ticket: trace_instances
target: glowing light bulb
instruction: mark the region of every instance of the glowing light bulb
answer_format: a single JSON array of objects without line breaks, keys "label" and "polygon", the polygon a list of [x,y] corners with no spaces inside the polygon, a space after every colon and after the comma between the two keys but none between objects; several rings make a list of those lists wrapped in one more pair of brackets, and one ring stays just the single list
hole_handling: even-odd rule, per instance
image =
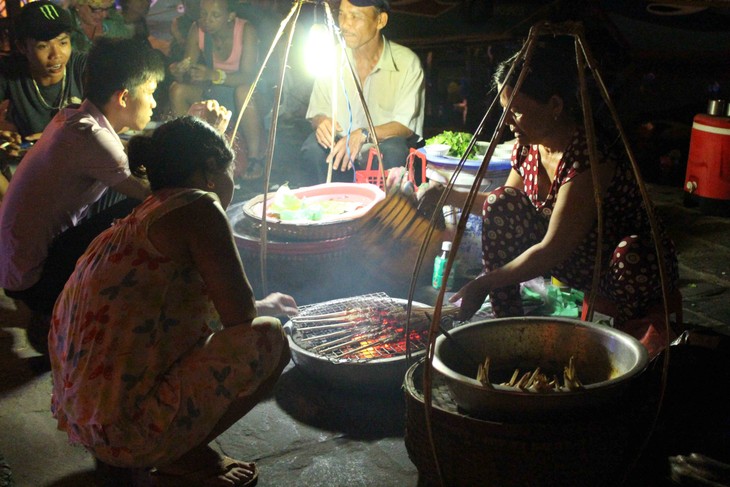
[{"label": "glowing light bulb", "polygon": [[305,54],[306,65],[308,71],[312,76],[321,77],[331,75],[334,68],[334,62],[335,52],[332,34],[325,24],[315,23],[310,29]]}]

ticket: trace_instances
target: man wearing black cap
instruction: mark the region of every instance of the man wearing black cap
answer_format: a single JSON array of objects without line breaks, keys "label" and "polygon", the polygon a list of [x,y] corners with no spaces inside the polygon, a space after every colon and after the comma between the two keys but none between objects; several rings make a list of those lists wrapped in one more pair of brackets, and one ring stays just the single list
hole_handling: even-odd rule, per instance
[{"label": "man wearing black cap", "polygon": [[[364,161],[364,156],[374,140],[378,141],[386,168],[405,165],[409,147],[414,147],[422,137],[425,89],[423,71],[418,57],[409,49],[386,39],[380,32],[388,23],[389,4],[387,0],[342,0],[338,13],[339,27],[347,48],[347,54],[354,68],[374,125],[374,133],[369,132],[365,112],[358,96],[355,83],[348,71],[342,76],[345,93],[338,87],[334,122],[332,118],[332,76],[325,76],[315,81],[307,115],[315,132],[303,143],[302,152],[304,163],[313,166],[316,173],[316,182],[325,182],[328,162],[333,164],[333,181],[354,181],[353,167]],[[335,143],[332,147],[333,130]]]},{"label": "man wearing black cap", "polygon": [[[58,110],[71,103],[80,103],[82,99],[82,75],[85,65],[85,56],[72,52],[70,34],[74,28],[70,14],[64,9],[46,0],[38,0],[24,5],[14,22],[16,51],[13,56],[0,58],[0,101],[10,100],[8,119],[22,138],[41,133]],[[19,141],[13,136],[12,142]]]}]

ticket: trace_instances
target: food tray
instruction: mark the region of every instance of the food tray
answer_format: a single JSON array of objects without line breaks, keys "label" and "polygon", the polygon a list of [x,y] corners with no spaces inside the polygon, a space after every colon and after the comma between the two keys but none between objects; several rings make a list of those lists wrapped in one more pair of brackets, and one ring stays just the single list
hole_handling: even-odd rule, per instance
[{"label": "food tray", "polygon": [[[514,142],[508,142],[497,146],[488,167],[488,171],[494,171],[507,170],[511,169],[510,158]],[[429,154],[422,148],[418,150],[426,155],[429,164],[453,168],[459,164],[460,158],[446,155],[440,156]],[[478,169],[482,164],[483,160],[481,156],[475,158],[467,159],[464,163],[463,169],[474,171]]]},{"label": "food tray", "polygon": [[[291,220],[285,221],[272,217],[267,217],[267,232],[272,239],[313,241],[333,239],[351,235],[355,228],[357,220],[368,212],[374,205],[385,197],[385,193],[375,185],[369,184],[345,183],[329,183],[291,190],[293,194],[301,198],[306,198],[312,202],[325,201],[334,199],[362,203],[360,207],[356,210],[338,215],[331,215],[322,220],[315,221],[305,220]],[[251,199],[242,206],[243,215],[242,224],[246,226],[249,233],[259,233],[263,219],[263,204],[264,194]],[[267,207],[273,200],[276,193],[269,193],[267,199]]]}]

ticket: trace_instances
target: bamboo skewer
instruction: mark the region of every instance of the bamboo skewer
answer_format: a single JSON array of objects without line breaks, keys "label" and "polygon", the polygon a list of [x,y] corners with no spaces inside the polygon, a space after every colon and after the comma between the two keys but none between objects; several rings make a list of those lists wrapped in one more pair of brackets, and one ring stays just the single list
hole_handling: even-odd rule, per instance
[{"label": "bamboo skewer", "polygon": [[340,322],[332,324],[315,326],[307,327],[298,329],[301,332],[305,332],[323,330],[337,328],[349,327],[361,325],[365,322],[362,321],[349,321],[345,322]]},{"label": "bamboo skewer", "polygon": [[[327,339],[343,335],[352,335],[352,331],[348,329],[346,330],[341,330],[325,334],[310,336],[311,337],[300,338],[299,341],[304,342],[308,342],[320,340]],[[332,343],[332,341],[327,341],[327,343]]]},{"label": "bamboo skewer", "polygon": [[345,336],[335,340],[329,341],[311,348],[310,351],[316,351],[318,352],[324,348],[333,347],[333,350],[337,349],[339,347],[334,347],[336,345],[343,345],[348,342],[352,341],[354,337],[358,335],[357,333],[350,333]]},{"label": "bamboo skewer", "polygon": [[382,334],[382,330],[367,328],[362,330],[354,332],[349,331],[345,336],[335,340],[331,340],[313,347],[308,350],[313,351],[317,351],[317,353],[326,353],[329,351],[333,351],[343,347],[357,343],[370,338],[376,337]]},{"label": "bamboo skewer", "polygon": [[[365,318],[367,315],[357,314],[346,314],[346,315],[327,318],[320,318],[312,319],[308,318],[296,319],[292,319],[291,321],[296,324],[300,324],[305,325],[311,323],[340,323],[338,322],[347,323],[354,322],[356,321],[350,318]],[[315,326],[308,326],[304,328],[308,330],[315,329]],[[349,320],[344,322],[343,320]]]},{"label": "bamboo skewer", "polygon": [[344,311],[322,314],[317,315],[297,316],[291,318],[291,321],[295,323],[322,322],[330,321],[334,319],[340,319],[352,315],[365,315],[367,311],[366,309],[350,309]]},{"label": "bamboo skewer", "polygon": [[391,334],[391,335],[384,337],[379,340],[348,351],[343,353],[341,357],[343,357],[354,354],[367,349],[383,343],[395,338],[398,334]]},{"label": "bamboo skewer", "polygon": [[361,334],[363,335],[358,334],[354,335],[357,337],[351,340],[336,346],[332,346],[318,351],[321,353],[325,353],[340,349],[346,346],[358,343],[364,340],[371,338],[380,334],[379,332],[370,332],[372,333]]},{"label": "bamboo skewer", "polygon": [[341,318],[348,315],[351,311],[342,311],[340,312],[336,312],[324,314],[303,316],[301,315],[290,318],[292,322],[313,322],[326,320],[332,318]]}]

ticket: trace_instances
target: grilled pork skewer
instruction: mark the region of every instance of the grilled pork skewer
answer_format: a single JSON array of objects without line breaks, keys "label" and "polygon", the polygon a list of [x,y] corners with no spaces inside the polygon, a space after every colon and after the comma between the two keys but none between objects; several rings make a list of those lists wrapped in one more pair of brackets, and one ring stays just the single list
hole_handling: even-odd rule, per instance
[{"label": "grilled pork skewer", "polygon": [[338,322],[347,319],[355,317],[365,317],[368,315],[361,313],[349,313],[348,313],[337,316],[328,317],[324,318],[306,316],[301,318],[297,317],[291,318],[291,321],[296,324],[317,323]]},{"label": "grilled pork skewer", "polygon": [[345,334],[343,337],[327,341],[314,346],[307,350],[314,352],[326,347],[330,347],[334,345],[353,340],[357,337],[370,336],[376,332],[381,332],[372,327],[368,327],[361,330],[353,332],[352,330],[344,330],[328,334],[310,337],[306,340],[315,340],[321,338],[332,337]]},{"label": "grilled pork skewer", "polygon": [[337,350],[349,345],[352,345],[371,338],[379,336],[382,333],[379,331],[363,334],[357,334],[352,340],[317,351],[322,354]]},{"label": "grilled pork skewer", "polygon": [[371,311],[371,308],[349,308],[345,310],[334,312],[315,315],[301,315],[291,318],[291,321],[303,323],[307,322],[328,321],[334,318],[343,318],[349,316],[349,315],[366,314]]},{"label": "grilled pork skewer", "polygon": [[344,357],[352,354],[357,353],[388,341],[394,338],[398,334],[391,334],[376,341],[348,351],[342,354],[341,357]]},{"label": "grilled pork skewer", "polygon": [[299,339],[299,341],[304,342],[314,341],[319,340],[324,340],[343,335],[353,335],[352,330],[346,329],[324,334],[311,336]]},{"label": "grilled pork skewer", "polygon": [[326,325],[319,325],[315,326],[298,328],[297,330],[301,332],[305,332],[323,330],[327,329],[340,328],[360,325],[367,322],[360,319],[360,321],[349,321]]}]

